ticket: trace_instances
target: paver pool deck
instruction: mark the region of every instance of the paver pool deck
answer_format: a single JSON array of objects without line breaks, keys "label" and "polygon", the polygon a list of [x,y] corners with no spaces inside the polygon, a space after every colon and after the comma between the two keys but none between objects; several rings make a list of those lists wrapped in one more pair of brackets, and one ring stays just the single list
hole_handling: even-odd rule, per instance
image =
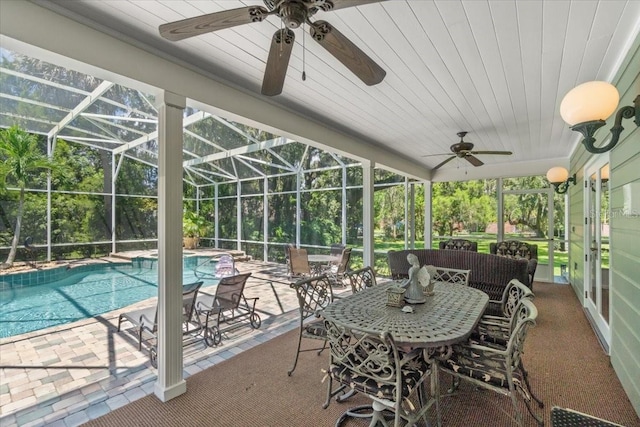
[{"label": "paver pool deck", "polygon": [[[0,340],[0,423],[1,427],[22,426],[76,426],[152,393],[157,374],[149,361],[148,343],[144,344],[141,352],[137,350],[137,337],[127,330],[130,324],[123,324],[123,331],[117,332],[118,315],[122,312],[155,304],[157,299],[154,298],[89,319]],[[222,344],[208,348],[202,340],[187,341],[184,347],[184,378],[192,375],[298,326],[298,305],[295,291],[289,287],[285,265],[255,261],[236,263],[240,271],[254,273],[244,289],[246,297],[259,297],[256,309],[262,320],[261,328],[253,330],[247,323],[224,334]],[[338,289],[336,293],[351,292],[346,289]]]}]

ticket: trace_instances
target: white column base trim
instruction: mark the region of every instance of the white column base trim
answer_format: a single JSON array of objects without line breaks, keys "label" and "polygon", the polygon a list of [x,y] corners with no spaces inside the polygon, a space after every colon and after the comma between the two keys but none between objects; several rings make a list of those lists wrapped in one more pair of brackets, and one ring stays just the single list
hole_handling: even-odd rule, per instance
[{"label": "white column base trim", "polygon": [[154,388],[154,393],[162,402],[166,402],[176,397],[185,393],[187,389],[186,382],[183,378],[183,380],[167,388],[163,388],[162,385],[156,382]]}]

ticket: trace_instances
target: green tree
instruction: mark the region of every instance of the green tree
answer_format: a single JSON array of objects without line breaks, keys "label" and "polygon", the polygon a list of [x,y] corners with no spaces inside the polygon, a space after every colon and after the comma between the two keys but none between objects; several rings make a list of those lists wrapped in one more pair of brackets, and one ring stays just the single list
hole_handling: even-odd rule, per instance
[{"label": "green tree", "polygon": [[20,236],[21,225],[24,210],[25,192],[26,185],[32,175],[39,171],[51,169],[52,165],[43,153],[39,149],[37,136],[28,133],[15,125],[10,128],[0,131],[0,154],[3,164],[0,174],[1,187],[5,189],[10,184],[16,185],[19,189],[19,198],[18,209],[11,246],[6,262],[3,266],[10,267],[14,261]]}]

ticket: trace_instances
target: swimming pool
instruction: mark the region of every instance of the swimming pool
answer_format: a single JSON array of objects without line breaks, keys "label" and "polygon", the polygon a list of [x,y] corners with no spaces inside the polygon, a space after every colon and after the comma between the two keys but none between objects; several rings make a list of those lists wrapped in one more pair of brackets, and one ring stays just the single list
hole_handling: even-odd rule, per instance
[{"label": "swimming pool", "polygon": [[[57,280],[46,283],[31,285],[20,282],[17,277],[13,278],[17,284],[6,283],[8,279],[4,277],[5,282],[0,290],[0,339],[96,316],[153,297],[157,296],[157,260],[137,258],[129,262],[113,264],[102,264],[86,265],[70,269],[63,268],[54,274]],[[209,263],[210,257],[184,257],[183,283],[190,283],[199,280],[204,280],[203,287],[214,285],[217,281],[213,276],[213,262]]]}]

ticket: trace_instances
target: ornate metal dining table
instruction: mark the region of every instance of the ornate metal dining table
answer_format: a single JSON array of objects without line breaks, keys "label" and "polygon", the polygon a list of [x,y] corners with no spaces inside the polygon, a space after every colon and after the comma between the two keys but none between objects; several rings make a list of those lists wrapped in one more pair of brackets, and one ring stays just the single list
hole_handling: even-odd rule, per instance
[{"label": "ornate metal dining table", "polygon": [[[335,301],[322,311],[322,316],[346,327],[357,330],[361,328],[369,331],[390,333],[399,348],[409,351],[418,348],[423,350],[426,359],[435,364],[438,359],[447,360],[452,344],[464,341],[469,337],[488,305],[489,299],[487,294],[477,289],[463,285],[435,282],[434,295],[427,297],[425,303],[408,305],[414,310],[409,314],[399,307],[387,306],[387,289],[391,286],[397,286],[401,282],[387,282]],[[433,404],[434,396],[439,395],[439,385],[437,371],[431,375],[431,394],[428,405]],[[438,409],[438,426],[440,422]]]}]

